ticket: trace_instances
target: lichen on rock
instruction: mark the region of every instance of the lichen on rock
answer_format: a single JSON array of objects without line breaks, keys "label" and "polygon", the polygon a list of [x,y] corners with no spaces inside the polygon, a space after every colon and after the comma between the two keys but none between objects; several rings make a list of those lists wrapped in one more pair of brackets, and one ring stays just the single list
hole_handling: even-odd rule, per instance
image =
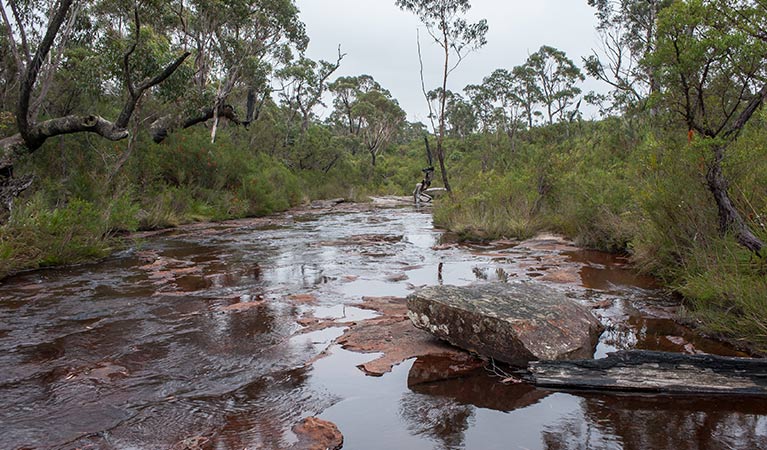
[{"label": "lichen on rock", "polygon": [[531,360],[555,360],[591,357],[603,327],[590,311],[553,288],[533,283],[483,283],[464,287],[440,286],[423,288],[408,297],[408,316],[416,327],[423,329],[456,346],[472,352],[514,365],[524,366]]}]

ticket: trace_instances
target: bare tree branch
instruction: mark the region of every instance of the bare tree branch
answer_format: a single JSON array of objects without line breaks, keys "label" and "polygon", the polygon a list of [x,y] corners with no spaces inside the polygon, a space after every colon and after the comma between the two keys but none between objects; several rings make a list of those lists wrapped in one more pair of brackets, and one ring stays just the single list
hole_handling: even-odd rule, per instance
[{"label": "bare tree branch", "polygon": [[24,52],[26,63],[27,66],[31,61],[31,53],[29,48],[25,29],[24,31],[23,23],[16,4],[15,0],[10,0],[9,2],[15,20],[19,28],[19,33],[21,41],[22,49]]},{"label": "bare tree branch", "polygon": [[59,49],[55,52],[55,56],[50,59],[45,70],[45,75],[36,98],[31,103],[29,115],[31,121],[36,122],[40,108],[47,97],[53,82],[56,71],[60,63],[64,53],[64,48],[70,37],[74,28],[80,4],[73,6],[69,15],[69,19],[64,27],[60,40]]},{"label": "bare tree branch", "polygon": [[[150,132],[155,143],[159,143],[163,142],[171,132],[177,129],[185,129],[214,118],[215,112],[212,107],[199,109],[194,115],[184,117],[170,116],[164,116],[154,121],[150,126]],[[236,125],[240,125],[242,123],[231,105],[221,105],[217,113],[218,117],[222,117],[226,118]]]},{"label": "bare tree branch", "polygon": [[133,94],[129,96],[115,124],[119,128],[127,128],[129,122],[138,101],[147,90],[159,84],[171,76],[186,59],[190,56],[191,52],[185,52],[165,67],[163,71],[154,77],[143,81],[137,86],[133,87]]},{"label": "bare tree branch", "polygon": [[[11,49],[14,60],[16,63],[17,74],[19,79],[23,78],[23,73],[25,69],[26,65],[25,61],[21,57],[16,41],[14,37],[13,30],[12,26],[6,14],[5,8],[0,5],[0,14],[2,14],[3,21],[7,32],[9,45]],[[20,28],[21,24],[17,23]]]}]

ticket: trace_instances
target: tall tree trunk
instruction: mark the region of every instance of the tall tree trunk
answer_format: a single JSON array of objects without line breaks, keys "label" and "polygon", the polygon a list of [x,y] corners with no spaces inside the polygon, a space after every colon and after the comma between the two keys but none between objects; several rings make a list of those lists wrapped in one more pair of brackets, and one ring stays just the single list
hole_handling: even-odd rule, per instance
[{"label": "tall tree trunk", "polygon": [[439,128],[437,139],[437,146],[436,151],[444,187],[448,193],[453,193],[450,185],[447,171],[444,160],[444,150],[443,146],[445,131],[445,123],[446,119],[445,115],[446,109],[447,92],[446,88],[449,69],[449,45],[447,37],[443,29],[444,42],[443,40],[445,55],[443,72],[442,89],[440,103]]},{"label": "tall tree trunk", "polygon": [[509,139],[511,146],[511,154],[514,155],[516,154],[516,136],[517,130],[516,126],[513,126],[508,128],[506,133]]},{"label": "tall tree trunk", "polygon": [[728,191],[728,183],[722,171],[722,162],[724,158],[725,147],[718,144],[714,150],[714,160],[708,168],[706,178],[709,189],[713,195],[718,208],[719,225],[720,231],[723,235],[729,231],[733,233],[738,243],[755,253],[759,255],[764,246],[764,244],[753,232],[732,203]]},{"label": "tall tree trunk", "polygon": [[245,119],[244,124],[248,125],[254,121],[255,111],[255,103],[256,99],[255,95],[255,91],[253,88],[249,88],[247,93],[246,108],[246,115]]}]

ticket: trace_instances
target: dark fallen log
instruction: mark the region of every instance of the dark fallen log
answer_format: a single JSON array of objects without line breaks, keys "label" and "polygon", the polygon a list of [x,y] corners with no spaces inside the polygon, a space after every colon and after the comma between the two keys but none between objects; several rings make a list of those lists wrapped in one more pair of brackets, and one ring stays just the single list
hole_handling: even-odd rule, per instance
[{"label": "dark fallen log", "polygon": [[537,361],[529,363],[530,382],[538,386],[565,389],[654,392],[659,393],[714,394],[767,395],[767,359],[759,359],[723,357],[708,355],[689,355],[661,352],[639,351],[622,351],[608,355],[606,359],[563,361]]}]

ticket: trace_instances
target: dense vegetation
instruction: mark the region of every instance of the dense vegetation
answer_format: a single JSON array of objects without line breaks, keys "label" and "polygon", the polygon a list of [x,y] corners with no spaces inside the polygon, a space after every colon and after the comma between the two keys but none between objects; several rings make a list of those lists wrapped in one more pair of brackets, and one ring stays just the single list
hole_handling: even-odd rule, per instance
[{"label": "dense vegetation", "polygon": [[[597,16],[605,50],[582,59],[582,68],[561,50],[545,45],[514,67],[501,67],[461,92],[448,90],[448,76],[465,55],[484,46],[487,22],[466,23],[469,0],[396,1],[397,6],[416,14],[426,27],[423,52],[431,38],[444,57],[444,67],[424,69],[440,73],[440,85],[423,91],[432,113],[430,127],[411,123],[389,91],[369,75],[333,77],[345,57],[341,48],[331,61],[312,61],[303,55],[309,41],[292,0],[180,1],[140,1],[107,0],[46,2],[3,1],[0,65],[0,192],[4,206],[0,236],[0,277],[22,269],[91,260],[111,253],[126,231],[174,226],[185,222],[255,216],[283,210],[315,198],[342,197],[361,199],[371,193],[409,195],[424,166],[423,134],[432,135],[442,180],[453,193],[435,205],[435,222],[470,239],[523,238],[544,230],[562,233],[586,246],[630,254],[638,269],[657,275],[687,298],[687,315],[709,329],[767,350],[767,263],[763,260],[767,206],[765,79],[767,9],[760,2],[744,0],[588,0]],[[581,84],[587,75],[606,82],[610,94],[582,93]],[[601,110],[601,120],[583,120],[586,103]],[[333,114],[321,122],[315,114],[327,98]]]}]

